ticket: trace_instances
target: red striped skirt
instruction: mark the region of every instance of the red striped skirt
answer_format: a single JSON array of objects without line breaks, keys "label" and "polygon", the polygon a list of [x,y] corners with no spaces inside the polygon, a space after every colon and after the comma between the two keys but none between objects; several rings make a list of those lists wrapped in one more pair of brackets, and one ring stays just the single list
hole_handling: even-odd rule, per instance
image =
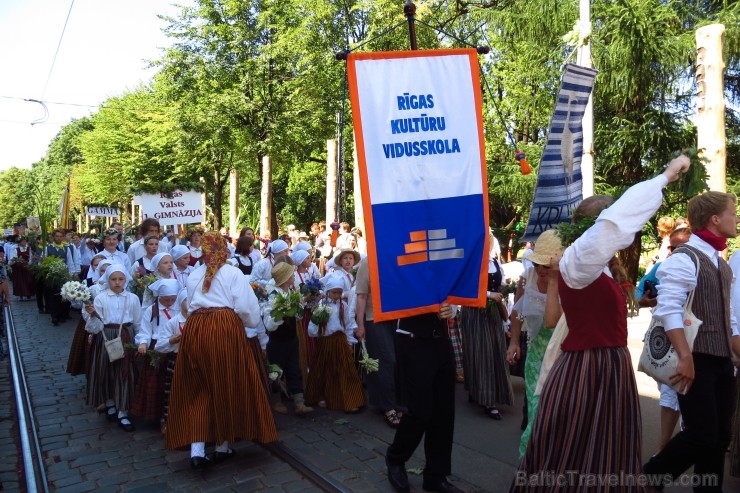
[{"label": "red striped skirt", "polygon": [[[147,421],[159,421],[162,416],[164,403],[165,381],[166,374],[169,357],[169,353],[161,353],[161,357],[155,366],[152,366],[151,361],[148,355],[134,355],[135,363],[139,369],[138,375],[131,407],[130,411],[132,415],[139,417]],[[156,341],[154,339],[150,345],[149,349],[153,349]]]},{"label": "red striped skirt", "polygon": [[315,338],[316,344],[316,350],[313,365],[309,373],[305,395],[305,399],[308,404],[315,404],[322,400],[326,400],[326,407],[330,409],[350,411],[365,405],[364,389],[355,367],[352,348],[348,343],[346,335],[342,332],[336,332],[329,336]]},{"label": "red striped skirt", "polygon": [[253,346],[248,342],[241,319],[231,308],[201,309],[190,315],[184,327],[173,378],[165,446],[170,449],[185,447],[194,442],[220,443],[224,441],[255,440],[262,443],[276,441],[277,435],[274,420],[264,388],[264,384],[253,353]]},{"label": "red striped skirt", "polygon": [[[599,492],[642,492],[637,475],[642,474],[641,455],[641,414],[630,354],[626,347],[613,348],[600,348],[574,352],[563,352],[554,365],[543,389],[529,444],[510,491],[515,492],[549,492],[559,491],[592,493]],[[591,481],[609,477],[617,477],[620,485],[600,485]],[[565,478],[562,484],[557,478]]]},{"label": "red striped skirt", "polygon": [[89,349],[88,340],[90,334],[85,330],[86,322],[82,317],[78,323],[72,340],[68,357],[66,368],[66,372],[74,376],[87,374],[89,362]]}]

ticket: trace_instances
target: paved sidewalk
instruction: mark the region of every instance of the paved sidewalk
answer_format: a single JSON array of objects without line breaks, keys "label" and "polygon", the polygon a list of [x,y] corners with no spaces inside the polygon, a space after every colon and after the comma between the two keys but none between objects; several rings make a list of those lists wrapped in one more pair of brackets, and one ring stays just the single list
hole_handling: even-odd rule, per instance
[{"label": "paved sidewalk", "polygon": [[[111,491],[163,493],[169,491],[222,491],[307,492],[320,491],[297,472],[261,447],[248,442],[237,443],[238,458],[205,471],[190,471],[187,452],[164,450],[162,437],[157,426],[136,422],[137,432],[125,433],[85,405],[85,378],[68,376],[64,368],[77,319],[54,328],[47,315],[37,315],[34,302],[14,303],[14,315],[29,381],[52,490],[59,492]],[[317,409],[310,417],[276,416],[279,435],[284,444],[308,463],[325,472],[352,492],[392,492],[385,476],[384,453],[394,433],[373,410],[352,414]],[[523,381],[513,377],[516,400],[514,406],[502,406],[503,421],[494,421],[487,417],[480,407],[469,404],[462,386],[457,387],[457,409],[452,481],[467,492],[503,493],[508,490],[518,463],[517,451],[520,433]],[[643,455],[645,459],[654,451],[659,431],[659,415],[655,383],[645,375],[637,374],[643,417]],[[642,346],[641,338],[650,318],[644,309],[642,316],[630,320],[629,344],[635,363]],[[423,466],[423,446],[408,463],[412,491],[421,491],[421,477],[412,473]],[[6,482],[5,491],[13,491],[13,481],[6,476],[16,462],[5,453],[0,457],[0,479]],[[14,446],[7,430],[0,438],[0,451],[11,452]],[[740,491],[740,480],[733,478],[725,482],[725,491]],[[0,403],[0,418],[5,417],[7,402]],[[0,419],[0,430],[9,429],[7,420]],[[691,491],[687,488],[671,488],[670,492]]]}]

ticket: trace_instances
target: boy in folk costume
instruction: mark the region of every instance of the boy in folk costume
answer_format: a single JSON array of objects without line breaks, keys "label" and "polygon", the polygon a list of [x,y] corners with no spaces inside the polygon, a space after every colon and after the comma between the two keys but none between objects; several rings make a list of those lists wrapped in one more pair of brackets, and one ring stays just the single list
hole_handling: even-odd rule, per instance
[{"label": "boy in folk costume", "polygon": [[152,366],[147,355],[147,350],[154,350],[164,326],[168,321],[178,314],[179,308],[176,302],[177,295],[180,290],[179,283],[173,279],[162,279],[150,284],[149,289],[156,297],[153,304],[143,310],[141,324],[141,328],[135,337],[135,343],[138,347],[138,353],[137,357],[142,365],[138,377],[131,409],[132,414],[148,421],[156,421],[161,418],[164,392],[165,375],[167,363],[166,358],[161,358],[156,366]]},{"label": "boy in folk costume", "polygon": [[160,423],[160,431],[165,435],[167,428],[167,421],[173,376],[180,342],[182,338],[182,332],[188,316],[187,289],[181,289],[176,298],[175,304],[179,309],[176,315],[168,320],[161,329],[154,349],[159,352],[169,355],[167,359],[164,384],[164,391],[162,411],[162,415]]},{"label": "boy in folk costume", "polygon": [[104,343],[120,336],[122,344],[132,343],[141,320],[141,306],[136,295],[125,290],[125,286],[130,280],[127,270],[121,264],[111,264],[101,279],[108,287],[96,297],[92,306],[88,305],[85,309],[90,316],[85,329],[93,335],[91,347],[87,401],[88,405],[105,405],[106,418],[110,421],[118,421],[121,428],[128,432],[134,431],[134,426],[128,417],[134,383],[134,376],[131,353],[111,362]]},{"label": "boy in folk costume", "polygon": [[275,240],[269,244],[265,257],[254,265],[251,276],[251,282],[266,283],[272,278],[271,270],[277,259],[289,255],[289,246],[284,240]]},{"label": "boy in folk costume", "polygon": [[[278,439],[267,396],[255,389],[261,388],[260,371],[256,366],[251,346],[247,340],[244,327],[256,326],[259,320],[259,305],[246,277],[237,269],[226,263],[228,252],[225,239],[217,233],[209,232],[203,235],[202,242],[204,264],[197,267],[189,277],[187,285],[189,316],[184,326],[174,373],[165,444],[169,450],[190,445],[192,469],[200,469],[231,458],[236,454],[229,446],[229,442],[240,440],[255,440],[263,444]],[[212,458],[205,454],[206,442],[218,444]]]},{"label": "boy in folk costume", "polygon": [[[289,262],[279,260],[271,270],[273,281],[268,284],[269,299],[262,309],[263,321],[269,336],[269,341],[267,345],[267,355],[270,363],[277,364],[283,370],[286,380],[288,391],[292,396],[295,406],[294,412],[300,415],[312,412],[313,408],[305,405],[304,398],[303,379],[299,364],[299,344],[296,325],[297,321],[295,317],[287,317],[277,320],[272,317],[272,304],[276,296],[291,292],[294,288],[294,266]],[[273,403],[273,408],[278,412],[283,413],[288,412],[282,402],[278,401]]]},{"label": "boy in folk costume", "polygon": [[306,401],[312,404],[317,403],[331,409],[336,409],[348,412],[357,412],[365,403],[364,391],[354,363],[351,345],[358,343],[353,333],[356,325],[350,316],[350,311],[346,302],[341,299],[343,287],[340,278],[334,277],[327,281],[325,288],[327,293],[326,306],[331,308],[331,314],[326,324],[318,325],[311,320],[308,330],[310,336],[316,338],[316,353],[308,378],[306,389]]}]

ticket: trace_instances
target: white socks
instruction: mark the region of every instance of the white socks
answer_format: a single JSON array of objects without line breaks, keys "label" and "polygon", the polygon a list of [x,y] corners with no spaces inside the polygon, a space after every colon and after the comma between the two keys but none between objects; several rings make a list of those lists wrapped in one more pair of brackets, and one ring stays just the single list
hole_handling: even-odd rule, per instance
[{"label": "white socks", "polygon": [[194,457],[205,457],[205,442],[193,442],[195,443],[191,443],[191,458]]},{"label": "white socks", "polygon": [[224,453],[228,453],[229,451],[229,446],[228,448],[229,442],[227,441],[225,441],[220,445],[215,448],[216,453],[217,452]]}]

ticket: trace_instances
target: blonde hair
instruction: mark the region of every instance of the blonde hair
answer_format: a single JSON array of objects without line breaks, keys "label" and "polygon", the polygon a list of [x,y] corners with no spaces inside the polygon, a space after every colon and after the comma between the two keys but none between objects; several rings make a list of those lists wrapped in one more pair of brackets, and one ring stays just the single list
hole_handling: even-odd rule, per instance
[{"label": "blonde hair", "polygon": [[736,203],[736,198],[734,194],[727,193],[716,191],[709,191],[696,196],[689,200],[687,210],[688,220],[693,231],[700,230],[707,227],[712,216],[720,214],[727,209],[729,202]]},{"label": "blonde hair", "polygon": [[661,238],[670,235],[676,227],[676,222],[672,217],[668,216],[664,216],[658,219],[657,228],[658,233]]}]

